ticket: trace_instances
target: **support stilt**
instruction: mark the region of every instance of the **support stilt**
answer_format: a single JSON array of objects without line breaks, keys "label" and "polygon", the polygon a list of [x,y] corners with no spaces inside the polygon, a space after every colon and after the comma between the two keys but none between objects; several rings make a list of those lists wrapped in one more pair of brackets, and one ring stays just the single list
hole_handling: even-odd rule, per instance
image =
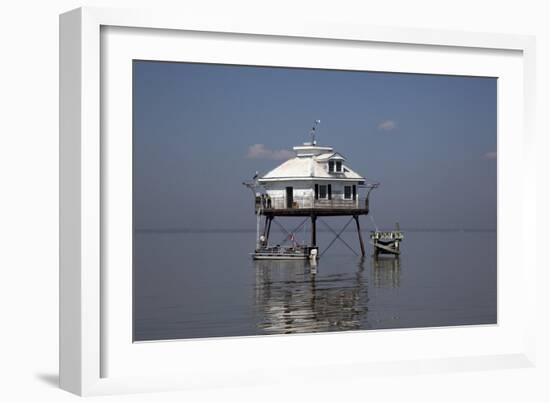
[{"label": "support stilt", "polygon": [[268,226],[269,216],[268,217],[266,214],[265,219],[263,234],[264,238],[266,238],[267,234],[267,230]]},{"label": "support stilt", "polygon": [[359,220],[359,216],[356,215],[352,217],[354,217],[356,224],[358,235],[361,251],[362,256],[365,256],[365,248],[361,232]]},{"label": "support stilt", "polygon": [[265,236],[266,244],[268,243],[270,231],[271,225],[271,221],[272,223],[273,217],[271,216],[266,216],[267,230],[266,228]]},{"label": "support stilt", "polygon": [[311,218],[311,225],[312,223],[311,232],[311,246],[317,246],[316,243],[316,221],[317,217],[314,215],[312,215]]}]

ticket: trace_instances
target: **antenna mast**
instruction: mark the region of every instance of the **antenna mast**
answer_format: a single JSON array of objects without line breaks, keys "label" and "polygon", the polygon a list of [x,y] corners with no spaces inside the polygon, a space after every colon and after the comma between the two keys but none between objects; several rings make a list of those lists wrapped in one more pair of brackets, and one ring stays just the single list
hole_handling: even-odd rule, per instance
[{"label": "antenna mast", "polygon": [[312,139],[311,144],[316,146],[315,133],[317,126],[322,122],[319,120],[315,120],[310,132],[311,138]]}]

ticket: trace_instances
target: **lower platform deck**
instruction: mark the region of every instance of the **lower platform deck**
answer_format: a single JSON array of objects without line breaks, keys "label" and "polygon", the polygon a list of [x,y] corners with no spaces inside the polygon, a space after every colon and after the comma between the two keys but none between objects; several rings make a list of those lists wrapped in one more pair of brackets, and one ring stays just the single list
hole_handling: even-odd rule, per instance
[{"label": "lower platform deck", "polygon": [[321,216],[353,216],[366,215],[370,212],[368,208],[349,208],[345,209],[341,208],[269,208],[263,208],[260,212],[261,215],[272,217],[282,216],[285,217],[298,217]]}]

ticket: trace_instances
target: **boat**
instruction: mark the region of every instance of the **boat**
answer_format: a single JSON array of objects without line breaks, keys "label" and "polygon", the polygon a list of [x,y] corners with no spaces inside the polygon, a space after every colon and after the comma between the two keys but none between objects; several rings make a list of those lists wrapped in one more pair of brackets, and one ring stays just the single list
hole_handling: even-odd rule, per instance
[{"label": "boat", "polygon": [[371,231],[370,235],[371,243],[374,248],[374,255],[376,258],[380,254],[387,254],[397,256],[400,254],[400,243],[403,239],[403,234],[401,231],[398,223],[396,223],[396,229],[388,231]]},{"label": "boat", "polygon": [[251,254],[254,260],[304,260],[308,259],[315,260],[318,255],[318,248],[305,245],[300,245],[296,244],[291,246],[280,246],[282,245],[270,246],[266,245],[260,246]]}]

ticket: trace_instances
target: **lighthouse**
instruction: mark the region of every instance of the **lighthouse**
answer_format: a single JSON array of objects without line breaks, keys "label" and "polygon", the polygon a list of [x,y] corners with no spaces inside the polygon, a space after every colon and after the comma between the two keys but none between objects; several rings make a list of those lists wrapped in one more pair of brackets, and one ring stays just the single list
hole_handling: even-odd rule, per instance
[{"label": "lighthouse", "polygon": [[259,221],[261,216],[266,217],[262,235],[258,234],[259,240],[254,258],[291,258],[293,254],[281,249],[278,245],[274,247],[269,247],[269,238],[272,221],[279,217],[303,217],[311,221],[311,233],[310,244],[302,250],[295,250],[294,257],[318,255],[317,234],[317,221],[319,217],[338,216],[348,216],[355,221],[361,253],[365,256],[365,248],[361,232],[360,217],[369,213],[368,199],[370,192],[378,184],[367,184],[365,177],[351,168],[351,164],[344,155],[330,146],[318,145],[315,139],[316,121],[311,132],[311,141],[293,147],[294,156],[263,175],[255,177],[253,184],[246,184],[255,191],[255,211]]}]

